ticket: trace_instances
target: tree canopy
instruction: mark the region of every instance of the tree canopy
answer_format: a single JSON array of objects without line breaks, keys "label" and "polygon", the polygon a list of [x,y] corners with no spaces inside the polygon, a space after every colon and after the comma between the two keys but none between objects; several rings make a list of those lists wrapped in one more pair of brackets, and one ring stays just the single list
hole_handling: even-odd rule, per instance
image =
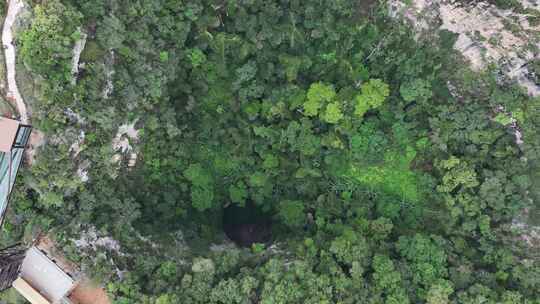
[{"label": "tree canopy", "polygon": [[[377,1],[261,0],[128,0],[100,1],[49,0],[32,2],[33,19],[18,38],[21,59],[38,85],[32,89],[38,100],[33,107],[36,127],[46,132],[48,143],[40,149],[35,164],[24,172],[13,201],[17,217],[3,227],[8,239],[19,239],[39,229],[53,232],[73,260],[86,266],[92,276],[105,283],[114,303],[261,303],[265,304],[304,303],[539,303],[540,261],[520,242],[512,223],[524,209],[531,209],[540,197],[538,183],[540,140],[540,102],[509,81],[500,81],[495,71],[472,73],[463,59],[435,35],[418,38],[408,25],[388,16],[385,5]],[[272,242],[242,248],[227,243],[222,223],[224,210],[231,206],[253,208],[271,220]],[[73,242],[92,229],[119,242],[120,250],[76,247]],[[88,34],[79,75],[70,82],[71,48],[82,32]],[[138,129],[138,139],[129,139],[130,152],[125,155],[112,145],[120,126],[131,123]],[[135,166],[128,166],[130,153],[137,154]],[[76,154],[71,146],[78,140],[80,149]],[[80,179],[81,171],[87,172],[88,181]],[[519,129],[524,144],[515,140]],[[257,231],[244,224],[245,231]]]}]

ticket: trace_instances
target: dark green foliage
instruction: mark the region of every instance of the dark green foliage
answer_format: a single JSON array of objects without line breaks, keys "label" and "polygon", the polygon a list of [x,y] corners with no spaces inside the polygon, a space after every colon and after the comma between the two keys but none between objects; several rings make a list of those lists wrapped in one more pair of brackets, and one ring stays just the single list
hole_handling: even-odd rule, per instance
[{"label": "dark green foliage", "polygon": [[[510,225],[520,211],[539,198],[540,136],[539,100],[529,98],[514,86],[501,87],[491,75],[478,75],[462,69],[450,51],[455,37],[445,32],[439,41],[418,41],[407,27],[385,17],[384,6],[378,11],[376,1],[274,1],[252,0],[220,1],[177,1],[173,0],[97,1],[49,1],[36,5],[34,23],[21,35],[22,57],[34,73],[45,76],[43,102],[35,106],[35,118],[51,139],[21,186],[28,195],[18,194],[16,208],[28,227],[54,227],[69,248],[70,240],[91,225],[120,241],[125,256],[102,251],[98,258],[77,257],[86,264],[94,264],[95,275],[110,281],[109,290],[116,303],[477,303],[536,303],[540,264],[516,245]],[[248,249],[209,250],[209,244],[223,242],[222,219],[225,210],[249,206],[272,218],[272,237],[278,245],[267,250],[263,243]],[[137,165],[129,170],[111,163],[111,142],[119,125],[136,119],[140,134]],[[78,25],[91,34],[81,60],[86,64],[75,85],[67,81],[71,49]],[[76,155],[69,149],[81,128],[86,132],[80,153]],[[83,183],[75,174],[88,161],[89,182]],[[120,281],[107,261],[112,261],[127,274]],[[525,144],[517,146],[513,127],[518,124]],[[21,235],[23,225],[7,224],[10,234]],[[67,107],[85,119],[77,122],[66,114]],[[452,96],[448,83],[457,88]]]},{"label": "dark green foliage", "polygon": [[23,32],[19,40],[21,46],[20,53],[23,61],[34,71],[45,76],[53,81],[67,80],[70,76],[70,65],[71,49],[73,42],[79,38],[81,33],[78,30],[82,18],[81,14],[69,5],[65,5],[58,1],[48,1],[43,5],[37,6],[35,10],[35,15],[29,29]]}]

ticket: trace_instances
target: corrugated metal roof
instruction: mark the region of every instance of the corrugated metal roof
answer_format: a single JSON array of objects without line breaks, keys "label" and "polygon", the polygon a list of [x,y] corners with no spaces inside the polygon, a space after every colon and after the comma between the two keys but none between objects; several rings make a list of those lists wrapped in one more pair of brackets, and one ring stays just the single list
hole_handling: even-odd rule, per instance
[{"label": "corrugated metal roof", "polygon": [[73,279],[69,276],[52,261],[42,252],[37,247],[31,247],[28,251],[21,268],[20,277],[30,284],[31,286],[51,302],[55,303],[59,301],[71,291],[75,283]]},{"label": "corrugated metal roof", "polygon": [[9,119],[0,116],[0,152],[9,153],[15,140],[20,123],[17,121]]}]

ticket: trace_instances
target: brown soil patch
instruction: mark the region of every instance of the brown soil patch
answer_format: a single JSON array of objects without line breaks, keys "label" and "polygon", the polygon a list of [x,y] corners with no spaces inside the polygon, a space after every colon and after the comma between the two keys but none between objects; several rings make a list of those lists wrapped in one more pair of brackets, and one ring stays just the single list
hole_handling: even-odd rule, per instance
[{"label": "brown soil patch", "polygon": [[26,150],[26,158],[28,162],[29,166],[33,164],[35,160],[38,148],[44,144],[45,142],[45,137],[44,133],[34,128],[30,136],[27,149]]},{"label": "brown soil patch", "polygon": [[89,281],[82,281],[73,291],[69,297],[72,302],[76,304],[111,304],[107,294],[104,289]]},{"label": "brown soil patch", "polygon": [[52,260],[64,271],[74,279],[77,280],[81,276],[80,272],[75,264],[65,258],[62,252],[55,247],[54,241],[44,234],[43,236],[39,237],[35,245],[41,250]]}]

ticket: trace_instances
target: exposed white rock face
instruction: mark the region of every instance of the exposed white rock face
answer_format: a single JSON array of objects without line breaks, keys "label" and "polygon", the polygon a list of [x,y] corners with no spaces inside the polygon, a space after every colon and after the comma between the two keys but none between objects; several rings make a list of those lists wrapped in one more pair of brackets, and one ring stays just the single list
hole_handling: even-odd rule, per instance
[{"label": "exposed white rock face", "polygon": [[139,131],[135,129],[135,125],[137,122],[137,120],[136,120],[130,124],[125,124],[120,126],[118,132],[118,134],[126,135],[131,139],[138,140],[139,133],[138,135],[138,133]]},{"label": "exposed white rock face", "polygon": [[520,215],[513,220],[512,224],[512,228],[516,230],[519,234],[519,239],[524,242],[530,247],[535,248],[540,248],[540,226],[531,225],[527,223],[526,219],[529,215],[530,209],[524,209]]},{"label": "exposed white rock face", "polygon": [[133,149],[131,145],[130,146],[129,138],[126,137],[122,135],[118,136],[113,139],[113,149],[122,153],[127,153],[127,152],[132,150]]},{"label": "exposed white rock face", "polygon": [[80,239],[76,240],[73,240],[73,242],[77,248],[82,249],[90,249],[97,250],[99,246],[108,250],[113,251],[121,255],[123,254],[120,251],[121,247],[118,241],[108,236],[103,236],[99,235],[94,227],[92,227],[85,233],[81,234]]},{"label": "exposed white rock face", "polygon": [[[72,242],[77,248],[80,254],[94,259],[99,255],[103,255],[101,248],[106,250],[114,253],[119,256],[127,256],[121,249],[120,243],[116,240],[109,236],[103,235],[97,232],[96,228],[92,226],[86,232],[81,234],[79,239],[73,239]],[[107,258],[109,264],[115,271],[118,278],[121,279],[123,278],[126,271],[119,268],[111,257]]]},{"label": "exposed white rock face", "polygon": [[133,150],[132,146],[130,144],[130,139],[137,141],[138,139],[138,130],[135,129],[135,125],[137,121],[132,122],[134,123],[129,124],[125,124],[120,126],[112,144],[114,150],[119,152],[125,153],[129,152]]},{"label": "exposed white rock face", "polygon": [[115,154],[111,160],[112,163],[119,163],[122,159],[122,155],[128,155],[128,167],[134,167],[136,164],[137,156],[131,143],[139,141],[139,131],[135,129],[135,125],[138,121],[136,120],[130,124],[125,124],[120,126],[116,135],[112,142],[112,146],[113,150],[120,153]]},{"label": "exposed white rock face", "polygon": [[80,130],[79,136],[75,142],[73,142],[69,149],[69,152],[74,154],[71,156],[74,158],[76,158],[82,150],[82,145],[84,142],[85,137],[85,133],[84,130]]},{"label": "exposed white rock face", "polygon": [[223,242],[225,243],[217,244],[212,244],[210,247],[210,251],[215,252],[224,252],[232,250],[236,248],[236,245],[232,242],[227,239]]},{"label": "exposed white rock face", "polygon": [[115,72],[114,68],[115,54],[113,50],[111,50],[108,55],[105,59],[106,82],[105,87],[102,93],[102,97],[105,99],[108,99],[114,90],[113,75],[114,77]]},{"label": "exposed white rock face", "polygon": [[517,222],[513,224],[514,229],[518,229],[522,232],[520,236],[520,239],[525,242],[528,246],[533,247],[540,247],[540,227],[527,225],[527,224],[519,222]]},{"label": "exposed white rock face", "polygon": [[[508,77],[515,80],[526,89],[531,96],[540,96],[540,87],[528,78],[529,72],[526,65],[540,55],[533,49],[540,48],[540,25],[530,25],[526,14],[522,14],[509,10],[503,10],[487,3],[480,2],[473,5],[463,6],[451,0],[412,0],[412,5],[406,5],[403,1],[393,0],[390,5],[391,15],[397,16],[401,14],[410,21],[418,32],[429,30],[443,29],[459,34],[454,48],[468,59],[473,70],[481,70],[491,63],[497,63]],[[539,0],[521,0],[523,6],[532,9],[540,9]]]},{"label": "exposed white rock face", "polygon": [[215,266],[213,260],[205,258],[196,258],[193,263],[192,267],[192,271],[195,273],[202,272],[206,272],[213,273],[215,270]]},{"label": "exposed white rock face", "polygon": [[[509,77],[518,81],[532,95],[536,96],[540,94],[540,88],[532,81],[527,78],[528,71],[526,67],[527,63],[534,59],[535,55],[529,47],[531,43],[540,47],[538,36],[533,33],[540,31],[540,26],[531,27],[525,15],[517,14],[509,10],[501,10],[484,3],[480,3],[473,7],[457,7],[451,4],[444,4],[440,6],[440,15],[443,22],[442,28],[459,34],[459,38],[454,47],[470,60],[473,69],[479,70],[483,68],[490,62],[497,62],[501,63],[504,71]],[[514,32],[508,28],[508,23],[521,28],[520,32]]]},{"label": "exposed white rock face", "polygon": [[88,160],[84,160],[79,166],[77,170],[77,174],[83,183],[84,183],[88,182],[89,178],[89,174],[88,170],[90,166],[90,162]]},{"label": "exposed white rock face", "polygon": [[529,9],[533,9],[540,10],[540,0],[519,0],[519,1],[523,7]]},{"label": "exposed white rock face", "polygon": [[86,121],[85,120],[80,114],[75,112],[70,108],[66,108],[64,111],[64,113],[72,123],[73,122],[80,124],[85,124]]},{"label": "exposed white rock face", "polygon": [[136,164],[137,158],[137,154],[133,152],[129,154],[128,165],[128,167],[134,167]]},{"label": "exposed white rock face", "polygon": [[77,30],[81,33],[81,37],[80,38],[75,44],[73,49],[72,64],[71,75],[72,73],[72,81],[71,79],[72,84],[76,84],[77,76],[79,72],[79,67],[80,57],[85,47],[88,35],[80,30]]}]

